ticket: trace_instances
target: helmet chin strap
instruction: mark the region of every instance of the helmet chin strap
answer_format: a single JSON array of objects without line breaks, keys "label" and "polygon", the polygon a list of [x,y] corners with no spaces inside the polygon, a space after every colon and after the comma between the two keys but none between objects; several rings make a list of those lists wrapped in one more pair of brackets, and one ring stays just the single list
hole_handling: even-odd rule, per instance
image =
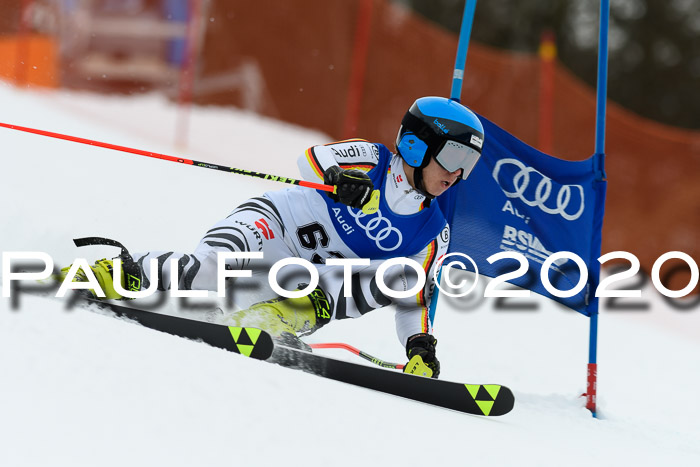
[{"label": "helmet chin strap", "polygon": [[423,172],[423,167],[416,167],[413,174],[414,188],[422,195],[426,197],[426,200],[424,204],[426,208],[429,207],[432,201],[436,197],[429,193],[426,189],[424,185]]}]

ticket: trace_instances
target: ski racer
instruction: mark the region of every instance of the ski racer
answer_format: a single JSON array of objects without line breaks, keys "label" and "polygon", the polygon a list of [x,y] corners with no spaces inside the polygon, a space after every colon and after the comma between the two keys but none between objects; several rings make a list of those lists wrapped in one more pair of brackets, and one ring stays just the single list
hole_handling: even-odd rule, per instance
[{"label": "ski racer", "polygon": [[[449,227],[435,199],[468,175],[480,157],[483,140],[483,127],[474,113],[454,100],[438,97],[423,97],[414,102],[403,118],[396,140],[397,155],[381,144],[356,139],[311,147],[297,160],[303,179],[335,186],[335,193],[296,187],[266,193],[243,203],[206,233],[192,254],[164,251],[133,254],[133,261],[124,261],[124,276],[137,280],[121,281],[128,290],[147,289],[155,279],[161,292],[172,288],[171,279],[177,264],[178,290],[217,290],[217,258],[219,252],[263,252],[266,265],[291,257],[301,258],[315,264],[320,276],[319,286],[306,296],[298,298],[277,298],[255,304],[230,316],[228,325],[259,327],[278,337],[294,337],[312,332],[333,320],[359,317],[371,310],[392,304],[396,307],[396,330],[410,363],[427,366],[436,379],[440,370],[429,307],[434,287],[434,272],[439,259],[448,251]],[[398,257],[410,258],[422,266],[426,275],[425,286],[415,295],[402,299],[389,298],[379,290],[374,273],[384,261]],[[112,285],[112,260],[99,260],[91,268],[108,298],[121,298]],[[367,258],[369,265],[353,266],[350,283],[344,279],[343,268],[326,264],[331,258]],[[392,289],[410,290],[412,268],[392,266],[393,276]],[[256,259],[239,258],[226,261],[227,269],[251,268]],[[367,215],[362,209],[372,202],[378,202],[376,212]],[[157,259],[158,269],[152,272],[148,266],[151,258]],[[86,280],[82,269],[73,281]],[[345,297],[344,287],[350,288],[352,297]],[[379,198],[371,198],[377,189]]]}]

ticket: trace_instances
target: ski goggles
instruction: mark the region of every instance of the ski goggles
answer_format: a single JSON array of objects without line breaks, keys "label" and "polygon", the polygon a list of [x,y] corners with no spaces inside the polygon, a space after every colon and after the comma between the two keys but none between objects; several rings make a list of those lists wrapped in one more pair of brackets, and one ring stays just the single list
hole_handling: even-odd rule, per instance
[{"label": "ski goggles", "polygon": [[448,139],[434,157],[439,164],[447,171],[453,172],[459,169],[463,169],[461,177],[465,181],[480,158],[481,154],[470,146]]}]

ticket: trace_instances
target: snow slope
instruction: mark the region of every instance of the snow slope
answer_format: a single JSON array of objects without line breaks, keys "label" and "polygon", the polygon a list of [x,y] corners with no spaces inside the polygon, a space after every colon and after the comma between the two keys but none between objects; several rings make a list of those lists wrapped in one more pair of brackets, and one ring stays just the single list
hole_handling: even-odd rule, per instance
[{"label": "snow slope", "polygon": [[[435,326],[444,379],[475,383],[498,382],[510,386],[516,394],[516,409],[506,416],[489,420],[403,400],[245,358],[82,309],[66,310],[60,301],[21,295],[18,309],[6,298],[0,299],[0,466],[165,465],[403,465],[417,462],[435,465],[553,466],[570,465],[700,465],[700,405],[695,400],[700,380],[700,311],[673,311],[649,289],[653,306],[649,312],[605,312],[601,314],[599,357],[599,419],[593,419],[583,406],[587,355],[588,319],[539,298],[537,311],[503,312],[490,300],[441,300]],[[114,254],[107,248],[76,249],[71,238],[100,235],[118,239],[134,250],[155,249],[190,251],[208,227],[246,198],[276,188],[276,184],[0,129],[1,154],[0,187],[1,251],[45,251],[61,266],[82,255],[92,259]],[[249,169],[296,176],[295,157],[309,145],[328,142],[327,136],[243,112],[209,108],[193,109],[189,149],[172,147],[177,110],[159,97],[110,98],[79,94],[20,92],[0,82],[0,121]],[[387,360],[402,361],[404,353],[395,336],[392,310],[384,308],[359,319],[335,323],[308,337],[307,342],[344,341]],[[326,351],[339,358],[356,358],[340,351]]]}]

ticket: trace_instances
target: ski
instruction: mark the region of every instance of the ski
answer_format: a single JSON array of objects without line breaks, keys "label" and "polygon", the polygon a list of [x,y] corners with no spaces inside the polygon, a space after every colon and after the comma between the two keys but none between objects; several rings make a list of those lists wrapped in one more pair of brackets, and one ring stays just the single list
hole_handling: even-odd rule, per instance
[{"label": "ski", "polygon": [[268,361],[323,377],[393,395],[473,415],[488,416],[497,416],[506,414],[512,410],[515,401],[512,391],[505,386],[494,384],[465,384],[411,375],[380,368],[339,360],[305,351],[276,344],[272,355]]},{"label": "ski", "polygon": [[268,333],[260,329],[248,327],[235,327],[161,314],[98,300],[85,299],[89,303],[110,311],[118,316],[127,318],[149,328],[208,344],[218,348],[341,382],[469,414],[483,416],[499,416],[510,412],[514,406],[514,396],[509,388],[496,384],[466,384],[422,377],[335,359],[299,349],[286,346],[274,341]]},{"label": "ski", "polygon": [[86,302],[107,310],[120,317],[124,317],[134,321],[145,327],[192,340],[204,342],[209,345],[256,359],[265,360],[271,356],[274,346],[271,336],[266,332],[257,328],[228,326],[161,314],[102,301],[91,299],[85,299]]}]

